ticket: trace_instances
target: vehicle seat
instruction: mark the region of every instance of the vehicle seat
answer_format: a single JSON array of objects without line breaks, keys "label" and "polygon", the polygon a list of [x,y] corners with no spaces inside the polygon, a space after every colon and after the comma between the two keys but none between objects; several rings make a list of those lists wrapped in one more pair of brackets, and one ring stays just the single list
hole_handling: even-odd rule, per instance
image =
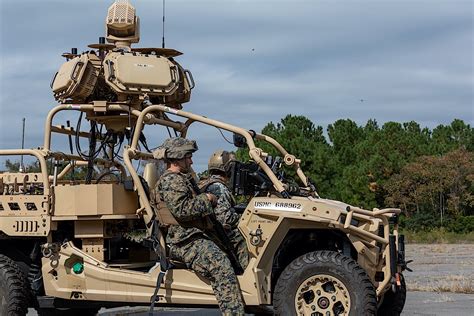
[{"label": "vehicle seat", "polygon": [[143,177],[144,179],[147,183],[150,190],[152,190],[156,184],[156,181],[157,183],[159,177],[157,168],[155,164],[156,163],[151,162],[146,164],[143,173]]}]

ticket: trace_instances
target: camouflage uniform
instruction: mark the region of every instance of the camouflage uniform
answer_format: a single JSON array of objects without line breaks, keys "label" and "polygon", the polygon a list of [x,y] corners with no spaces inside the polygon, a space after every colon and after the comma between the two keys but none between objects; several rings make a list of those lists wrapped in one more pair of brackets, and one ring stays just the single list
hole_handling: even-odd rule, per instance
[{"label": "camouflage uniform", "polygon": [[[212,206],[206,195],[196,192],[191,175],[176,172],[166,171],[159,180],[155,188],[160,194],[161,199],[165,202],[170,211],[181,226],[170,225],[166,239],[170,249],[170,257],[183,262],[192,270],[210,281],[221,311],[224,315],[244,315],[244,306],[236,276],[231,263],[226,254],[212,241],[207,238],[201,230],[196,227],[195,223],[199,223],[202,218],[213,213]],[[187,140],[180,138],[176,138],[166,141],[157,155],[165,159],[170,158],[175,143],[180,144]]]},{"label": "camouflage uniform", "polygon": [[214,210],[215,215],[219,221],[226,229],[227,234],[233,245],[234,250],[238,257],[241,266],[245,269],[248,264],[249,256],[247,246],[245,240],[237,227],[240,219],[240,216],[233,207],[235,204],[235,200],[231,192],[225,183],[226,183],[225,179],[219,175],[209,175],[211,176],[200,184],[204,192],[211,193],[215,195],[218,198],[217,205]]},{"label": "camouflage uniform", "polygon": [[190,174],[176,173],[167,171],[160,177],[156,187],[159,192],[161,197],[174,217],[181,225],[171,225],[168,230],[166,240],[168,245],[184,244],[187,242],[196,238],[204,238],[204,233],[194,225],[207,215],[212,214],[213,210],[212,206],[205,193],[197,195],[192,185]]},{"label": "camouflage uniform", "polygon": [[212,241],[204,238],[199,238],[192,242],[179,246],[172,246],[170,250],[170,255],[186,263],[187,266],[203,277],[211,281],[211,285],[218,301],[221,312],[225,315],[244,315],[244,307],[236,277],[229,259],[223,251]]}]

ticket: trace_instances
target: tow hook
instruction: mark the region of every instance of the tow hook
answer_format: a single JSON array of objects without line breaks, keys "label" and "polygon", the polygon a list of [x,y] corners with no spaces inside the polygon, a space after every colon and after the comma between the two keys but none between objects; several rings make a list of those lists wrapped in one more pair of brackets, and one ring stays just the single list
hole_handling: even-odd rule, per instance
[{"label": "tow hook", "polygon": [[43,257],[48,258],[49,258],[53,255],[59,251],[59,245],[55,243],[46,243],[41,246],[41,250]]}]

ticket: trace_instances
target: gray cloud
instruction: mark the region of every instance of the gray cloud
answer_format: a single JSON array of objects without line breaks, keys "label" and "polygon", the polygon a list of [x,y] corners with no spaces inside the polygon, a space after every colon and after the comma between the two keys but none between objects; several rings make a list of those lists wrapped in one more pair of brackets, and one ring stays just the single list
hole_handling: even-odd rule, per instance
[{"label": "gray cloud", "polygon": [[[473,1],[346,1],[340,4],[329,1],[167,1],[166,44],[185,53],[178,61],[191,70],[197,83],[191,102],[185,105],[186,110],[259,131],[270,121],[277,121],[288,113],[305,115],[318,125],[325,126],[340,118],[350,118],[361,124],[373,117],[381,123],[392,120],[403,122],[413,120],[431,128],[441,124],[448,124],[457,117],[472,125],[474,121]],[[3,148],[19,147],[21,117],[27,117],[27,148],[41,145],[44,120],[47,112],[55,103],[49,88],[50,80],[63,61],[60,55],[72,47],[78,47],[80,52],[103,35],[106,10],[112,1],[24,1],[2,0],[0,4],[1,23],[0,66],[0,143]],[[141,47],[161,46],[161,1],[133,1],[141,20]],[[203,154],[196,159],[197,170],[203,168],[208,154],[217,146],[228,146],[216,132],[212,141],[208,130],[194,134],[200,137]]]}]

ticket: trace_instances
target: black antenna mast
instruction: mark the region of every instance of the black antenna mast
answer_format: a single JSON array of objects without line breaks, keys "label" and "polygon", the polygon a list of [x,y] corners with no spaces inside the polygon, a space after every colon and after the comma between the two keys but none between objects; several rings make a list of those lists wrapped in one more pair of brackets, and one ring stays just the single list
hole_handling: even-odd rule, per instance
[{"label": "black antenna mast", "polygon": [[163,0],[163,5],[162,22],[163,26],[162,33],[162,48],[165,48],[165,0]]},{"label": "black antenna mast", "polygon": [[[22,140],[21,149],[24,149],[25,130],[25,123],[26,119],[24,117],[22,120]],[[25,170],[23,160],[23,155],[21,155],[21,159],[19,168],[19,172],[25,172]]]}]

